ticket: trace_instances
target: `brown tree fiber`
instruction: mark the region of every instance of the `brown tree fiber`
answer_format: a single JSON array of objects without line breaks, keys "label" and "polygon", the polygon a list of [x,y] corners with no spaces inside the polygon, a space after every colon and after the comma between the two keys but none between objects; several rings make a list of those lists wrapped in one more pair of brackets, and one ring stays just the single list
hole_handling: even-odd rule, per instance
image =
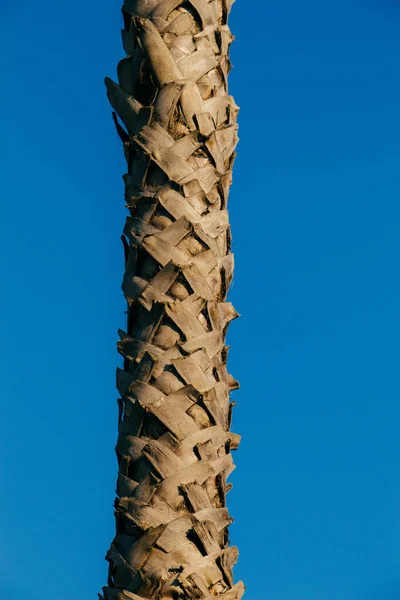
[{"label": "brown tree fiber", "polygon": [[116,536],[107,555],[109,566],[108,587],[104,587],[104,600],[209,600],[216,597],[226,600],[240,600],[244,591],[243,583],[234,584],[231,570],[237,559],[237,548],[229,546],[228,527],[232,520],[226,508],[227,478],[234,468],[231,451],[238,447],[239,437],[229,431],[231,418],[230,391],[239,386],[227,372],[225,338],[228,324],[239,315],[225,299],[234,273],[227,205],[237,134],[237,106],[227,92],[227,78],[230,67],[228,55],[232,36],[226,23],[233,0],[125,0],[123,42],[127,57],[118,64],[118,84],[107,78],[106,85],[117,128],[124,147],[129,172],[125,176],[125,198],[130,212],[123,232],[126,266],[122,288],[128,304],[127,332],[120,331],[119,351],[124,358],[124,368],[117,371],[117,385],[120,395],[119,435],[116,449],[119,465],[116,507]]}]

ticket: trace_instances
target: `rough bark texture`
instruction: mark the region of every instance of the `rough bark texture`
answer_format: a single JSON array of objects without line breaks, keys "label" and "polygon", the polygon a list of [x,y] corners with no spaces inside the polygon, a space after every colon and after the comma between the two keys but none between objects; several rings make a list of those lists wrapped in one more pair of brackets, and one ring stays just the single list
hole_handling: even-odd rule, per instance
[{"label": "rough bark texture", "polygon": [[125,0],[123,42],[127,57],[118,64],[118,84],[106,78],[108,94],[128,165],[125,194],[129,212],[123,234],[126,262],[123,289],[128,305],[127,332],[121,331],[118,347],[124,359],[124,369],[117,372],[117,386],[121,396],[117,453],[119,464],[116,507],[116,536],[106,557],[110,564],[108,585],[103,592],[105,600],[178,599],[204,599],[240,600],[245,586],[233,583],[232,568],[237,559],[237,549],[229,546],[228,527],[232,520],[226,508],[227,477],[234,468],[230,451],[238,447],[239,437],[229,431],[232,406],[228,394],[239,385],[227,372],[225,337],[228,324],[238,315],[226,298],[233,272],[227,202],[237,136],[237,106],[227,92],[227,77],[230,67],[228,55],[232,36],[226,23],[233,0]]}]

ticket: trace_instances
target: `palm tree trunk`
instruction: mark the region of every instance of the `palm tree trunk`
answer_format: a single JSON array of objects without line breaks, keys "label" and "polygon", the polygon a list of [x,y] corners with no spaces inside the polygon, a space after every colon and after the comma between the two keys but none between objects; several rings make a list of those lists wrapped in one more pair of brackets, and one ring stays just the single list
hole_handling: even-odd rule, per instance
[{"label": "palm tree trunk", "polygon": [[123,289],[128,305],[127,332],[120,331],[119,351],[124,358],[124,368],[117,371],[117,386],[121,396],[118,440],[116,448],[119,465],[116,507],[116,536],[108,552],[109,580],[104,590],[104,600],[181,599],[205,600],[217,596],[224,600],[239,600],[245,591],[242,582],[234,586],[232,570],[239,552],[228,544],[228,527],[232,520],[226,508],[227,477],[234,467],[230,451],[238,447],[239,437],[229,431],[231,419],[230,391],[239,386],[227,372],[225,337],[228,324],[239,315],[225,299],[234,273],[227,205],[237,134],[237,106],[227,92],[227,78],[230,67],[228,55],[232,36],[226,23],[233,0],[125,0],[123,42],[127,57],[118,64],[118,83],[105,79],[117,129],[122,140],[129,171],[125,178],[125,196],[129,212],[123,234],[126,262]]}]

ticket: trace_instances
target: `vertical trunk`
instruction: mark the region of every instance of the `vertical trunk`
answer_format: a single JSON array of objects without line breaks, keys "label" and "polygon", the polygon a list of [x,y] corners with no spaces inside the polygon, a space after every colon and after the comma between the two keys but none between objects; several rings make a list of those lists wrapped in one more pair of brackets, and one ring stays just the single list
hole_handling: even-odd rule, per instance
[{"label": "vertical trunk", "polygon": [[229,546],[228,527],[232,520],[226,508],[227,477],[233,469],[231,450],[238,448],[239,437],[230,432],[231,406],[228,393],[239,386],[226,371],[227,348],[225,344],[226,327],[238,315],[226,298],[233,272],[227,201],[237,136],[237,106],[227,92],[227,78],[230,67],[228,55],[232,38],[227,22],[232,0],[125,0],[123,42],[127,57],[118,64],[118,84],[106,78],[109,100],[125,128],[113,114],[123,144],[129,171],[125,177],[125,196],[129,212],[123,234],[126,262],[123,289],[128,305],[127,332],[120,331],[119,351],[124,358],[124,369],[117,372],[117,384],[121,397],[117,453],[119,465],[116,507],[116,536],[106,557],[110,564],[108,586],[104,590],[104,600],[179,599],[206,599],[239,600],[244,593],[243,583],[233,585],[232,568],[237,558],[237,549]]}]

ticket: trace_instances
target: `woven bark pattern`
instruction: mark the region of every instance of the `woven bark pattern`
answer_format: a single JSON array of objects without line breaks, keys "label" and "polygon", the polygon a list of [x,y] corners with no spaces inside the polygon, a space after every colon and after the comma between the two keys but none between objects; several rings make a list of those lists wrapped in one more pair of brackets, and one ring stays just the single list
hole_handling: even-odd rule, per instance
[{"label": "woven bark pattern", "polygon": [[227,209],[227,202],[237,138],[237,106],[227,92],[227,78],[230,67],[228,55],[232,38],[227,22],[232,0],[126,0],[123,9],[124,25],[123,42],[127,57],[118,64],[118,83],[105,79],[117,129],[122,140],[129,170],[124,179],[128,216],[122,238],[125,249],[126,267],[122,288],[128,304],[127,332],[120,331],[119,351],[124,358],[124,368],[117,371],[117,385],[120,395],[119,435],[116,450],[119,463],[116,508],[116,536],[106,557],[110,564],[108,585],[103,592],[105,600],[180,599],[205,599],[238,600],[243,596],[244,584],[234,584],[231,570],[237,559],[237,549],[229,546],[228,527],[232,520],[226,508],[227,477],[234,467],[230,451],[238,447],[239,437],[229,431],[232,406],[228,393],[239,385],[227,372],[225,336],[229,323],[239,315],[226,299],[234,270]]}]

